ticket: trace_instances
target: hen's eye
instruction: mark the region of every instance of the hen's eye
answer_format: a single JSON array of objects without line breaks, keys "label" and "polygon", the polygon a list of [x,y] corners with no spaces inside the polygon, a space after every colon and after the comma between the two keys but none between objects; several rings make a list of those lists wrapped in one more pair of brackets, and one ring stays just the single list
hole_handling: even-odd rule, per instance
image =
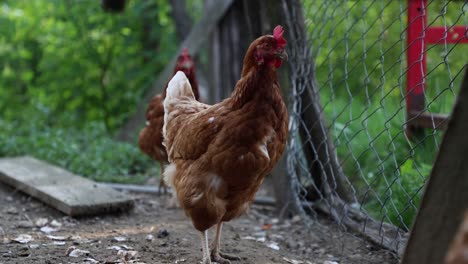
[{"label": "hen's eye", "polygon": [[265,43],[264,47],[266,48],[270,48],[270,44],[269,43]]}]

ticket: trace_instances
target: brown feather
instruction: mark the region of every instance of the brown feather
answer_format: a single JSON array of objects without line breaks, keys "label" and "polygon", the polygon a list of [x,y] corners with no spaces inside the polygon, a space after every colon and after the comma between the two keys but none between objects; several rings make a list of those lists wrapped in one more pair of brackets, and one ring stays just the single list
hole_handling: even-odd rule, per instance
[{"label": "brown feather", "polygon": [[165,172],[166,181],[175,187],[178,199],[182,207],[191,219],[196,229],[203,231],[221,221],[228,221],[239,216],[247,210],[264,178],[271,170],[281,156],[286,142],[288,118],[286,107],[282,98],[275,68],[266,58],[263,64],[256,61],[255,53],[259,44],[275,41],[272,36],[263,36],[253,42],[246,53],[241,79],[237,83],[231,96],[220,103],[210,106],[199,103],[189,96],[181,96],[177,98],[167,96],[164,105],[166,111],[165,132],[164,137],[171,165]]}]

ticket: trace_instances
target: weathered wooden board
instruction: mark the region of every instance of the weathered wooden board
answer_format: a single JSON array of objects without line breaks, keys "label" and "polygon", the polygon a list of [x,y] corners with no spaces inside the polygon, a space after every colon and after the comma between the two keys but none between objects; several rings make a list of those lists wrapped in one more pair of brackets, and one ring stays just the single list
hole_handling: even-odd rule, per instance
[{"label": "weathered wooden board", "polygon": [[90,215],[118,211],[127,210],[133,206],[134,201],[130,197],[107,186],[102,186],[95,182],[85,178],[73,174],[61,168],[46,163],[31,157],[16,157],[14,158],[6,158],[0,159],[0,181],[5,183],[32,196],[70,216]]},{"label": "weathered wooden board", "polygon": [[466,70],[464,79],[454,108],[434,166],[426,187],[425,193],[404,254],[402,264],[442,264],[448,247],[452,240],[468,206],[468,139],[467,135],[468,127],[468,67],[465,66]]}]

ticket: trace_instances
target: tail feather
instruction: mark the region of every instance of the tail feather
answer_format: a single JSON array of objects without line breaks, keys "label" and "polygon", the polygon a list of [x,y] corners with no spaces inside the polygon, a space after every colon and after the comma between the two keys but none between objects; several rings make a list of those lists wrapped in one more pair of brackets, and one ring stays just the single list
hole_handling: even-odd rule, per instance
[{"label": "tail feather", "polygon": [[189,81],[183,71],[178,71],[170,81],[167,88],[166,95],[166,99],[171,99],[183,97],[188,97],[195,100],[195,97],[191,86]]},{"label": "tail feather", "polygon": [[[163,103],[164,109],[164,116],[163,135],[164,139],[162,144],[167,148],[166,142],[167,140],[167,129],[171,120],[181,114],[184,111],[180,111],[181,107],[181,101],[187,101],[191,102],[193,99],[195,102],[195,97],[190,84],[186,76],[182,71],[178,71],[170,81],[167,88],[166,92],[166,96]],[[170,153],[170,149],[167,149],[167,152]],[[169,156],[170,163],[171,161]]]}]

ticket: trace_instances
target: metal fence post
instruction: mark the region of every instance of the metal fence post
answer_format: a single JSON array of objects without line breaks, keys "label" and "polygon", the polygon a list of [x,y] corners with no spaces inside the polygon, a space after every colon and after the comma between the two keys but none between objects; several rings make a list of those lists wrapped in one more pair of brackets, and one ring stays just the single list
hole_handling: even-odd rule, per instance
[{"label": "metal fence post", "polygon": [[423,135],[423,130],[413,125],[412,121],[417,118],[417,115],[423,111],[425,106],[424,93],[425,87],[426,65],[426,46],[424,36],[424,30],[427,23],[427,17],[426,12],[427,0],[408,0],[408,9],[407,48],[406,52],[407,58],[407,78],[406,95],[407,123],[406,133],[408,137],[414,139]]}]

